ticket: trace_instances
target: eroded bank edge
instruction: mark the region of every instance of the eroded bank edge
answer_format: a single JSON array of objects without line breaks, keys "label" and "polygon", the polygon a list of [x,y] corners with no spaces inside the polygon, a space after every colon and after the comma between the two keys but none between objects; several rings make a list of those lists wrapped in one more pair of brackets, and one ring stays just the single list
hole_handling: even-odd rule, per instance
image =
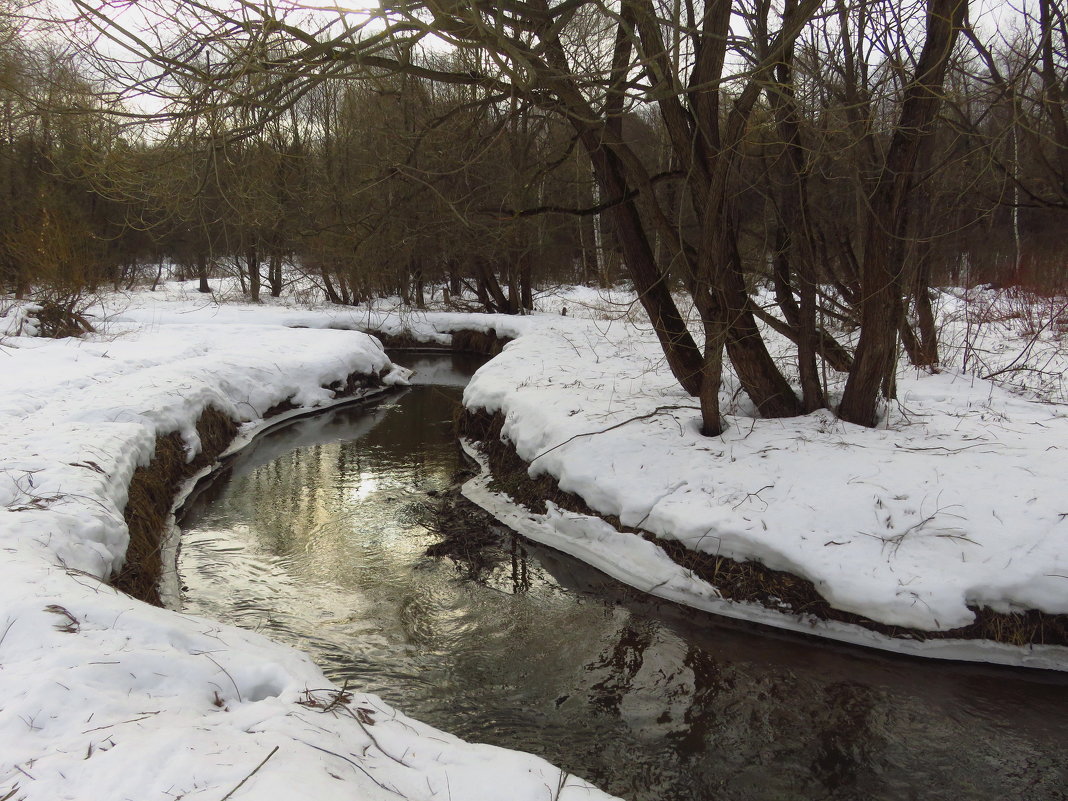
[{"label": "eroded bank edge", "polygon": [[465,448],[480,464],[484,473],[465,484],[463,495],[524,536],[591,562],[583,543],[569,542],[546,521],[547,502],[568,513],[602,521],[618,532],[639,536],[661,549],[685,575],[699,578],[710,588],[708,594],[684,593],[665,586],[643,587],[634,583],[627,565],[612,565],[611,561],[597,560],[593,564],[613,577],[650,594],[717,614],[843,642],[919,656],[1068,671],[1068,615],[1050,615],[1035,610],[1006,614],[986,608],[971,608],[977,619],[967,627],[934,632],[885,625],[864,617],[832,608],[809,580],[785,572],[772,570],[757,562],[738,561],[717,555],[699,553],[635,527],[624,526],[614,516],[597,514],[579,496],[562,491],[551,476],[529,477],[528,465],[501,434],[503,415],[478,409],[464,409],[459,425],[459,434],[466,442]]},{"label": "eroded bank edge", "polygon": [[[1068,671],[1068,615],[1049,615],[1034,610],[1009,614],[975,607],[976,621],[966,627],[936,633],[890,626],[832,608],[809,581],[793,574],[771,570],[756,562],[745,562],[691,551],[680,544],[622,524],[615,517],[596,514],[579,496],[563,492],[550,477],[529,478],[528,466],[500,436],[503,417],[475,409],[464,411],[458,424],[461,436],[478,445],[483,474],[465,484],[464,495],[522,535],[590,562],[581,547],[571,549],[538,517],[544,517],[545,500],[570,513],[598,518],[619,531],[642,537],[657,546],[686,573],[704,580],[715,597],[679,596],[660,588],[636,587],[653,595],[727,617],[877,649],[932,658],[961,660]],[[175,432],[157,438],[157,452],[150,464],[134,473],[126,515],[132,534],[127,562],[114,584],[140,599],[160,606],[159,584],[165,565],[176,560],[161,556],[169,546],[176,557],[177,535],[173,512],[193,490],[199,480],[216,469],[219,459],[233,456],[257,436],[290,420],[346,404],[366,402],[385,391],[380,378],[354,373],[340,390],[335,402],[323,407],[301,408],[285,401],[269,410],[258,424],[244,427],[239,436],[236,424],[216,409],[207,409],[196,425],[203,447],[192,462],[187,462],[182,440]],[[491,331],[458,330],[444,333],[449,342],[434,342],[370,330],[389,349],[448,351],[496,356],[510,340]],[[629,584],[624,570],[613,576]]]}]

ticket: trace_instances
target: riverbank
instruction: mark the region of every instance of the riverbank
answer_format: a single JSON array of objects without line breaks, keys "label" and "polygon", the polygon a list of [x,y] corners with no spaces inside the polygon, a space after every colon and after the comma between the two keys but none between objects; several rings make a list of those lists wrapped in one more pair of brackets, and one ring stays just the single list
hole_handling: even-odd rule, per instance
[{"label": "riverbank", "polygon": [[[405,380],[372,337],[346,330],[299,329],[249,313],[241,320],[203,320],[193,305],[173,306],[177,319],[143,322],[114,311],[94,319],[99,332],[80,339],[48,340],[30,336],[32,325],[3,337],[4,380],[0,403],[0,548],[0,694],[0,798],[54,799],[292,798],[294,793],[318,799],[496,798],[496,788],[507,785],[511,798],[608,798],[534,756],[464,742],[406,717],[373,696],[331,685],[306,656],[260,636],[136,601],[108,583],[125,565],[131,531],[122,512],[140,492],[152,507],[198,456],[219,450],[232,420],[245,438],[273,411],[320,409],[335,402],[353,375],[388,386]],[[133,476],[162,454],[176,474],[140,487]]]},{"label": "riverbank", "polygon": [[[491,436],[522,462],[531,479],[542,478],[580,503],[569,511],[593,513],[614,533],[585,534],[578,525],[550,522],[547,543],[586,559],[637,587],[663,595],[663,564],[679,573],[670,581],[689,588],[676,600],[734,616],[891,650],[1064,669],[1068,586],[1068,524],[1060,505],[1061,476],[1068,465],[1068,420],[1063,373],[1068,364],[1057,325],[1017,296],[986,292],[943,292],[936,304],[942,329],[943,370],[935,374],[900,367],[898,401],[885,407],[876,430],[841,423],[827,410],[788,420],[760,420],[728,374],[722,400],[730,429],[718,438],[698,435],[698,410],[667,372],[656,342],[627,292],[569,288],[538,300],[548,314],[520,317],[362,308],[322,310],[209,306],[195,313],[206,320],[268,315],[287,324],[361,327],[394,341],[447,345],[455,331],[482,331],[490,353],[501,353],[477,374],[464,396],[469,416],[485,414],[499,421]],[[131,314],[144,321],[189,318],[188,300],[160,294]],[[641,537],[652,555],[619,571],[620,554]],[[612,542],[599,557],[588,551],[589,541],[604,537]],[[826,375],[829,397],[841,390],[841,376]],[[771,336],[768,344],[786,354],[789,346]]]},{"label": "riverbank", "polygon": [[[1060,488],[1068,460],[1068,406],[947,368],[935,375],[902,367],[898,376],[899,401],[886,407],[876,430],[850,426],[824,410],[794,419],[760,420],[730,381],[724,395],[729,428],[721,437],[702,437],[696,404],[675,387],[651,335],[624,315],[592,320],[588,333],[552,326],[520,338],[476,375],[465,394],[469,435],[486,445],[481,456],[503,482],[468,493],[528,536],[570,553],[645,591],[689,605],[777,627],[904,653],[1068,670],[1068,525]],[[969,347],[1013,361],[1014,347],[1039,349],[1047,371],[1057,371],[1058,341],[1052,334],[1035,340],[1000,324]],[[535,500],[528,510],[514,507],[507,494]],[[953,320],[945,317],[950,345]]]}]

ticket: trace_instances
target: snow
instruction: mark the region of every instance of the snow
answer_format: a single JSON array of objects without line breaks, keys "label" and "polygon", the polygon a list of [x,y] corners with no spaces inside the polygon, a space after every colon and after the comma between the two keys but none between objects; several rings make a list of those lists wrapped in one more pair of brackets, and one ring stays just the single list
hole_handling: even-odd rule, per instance
[{"label": "snow", "polygon": [[[587,320],[560,320],[516,341],[477,374],[465,393],[465,405],[505,415],[502,435],[531,466],[532,476],[546,472],[596,511],[705,552],[762,563],[810,579],[833,606],[883,623],[933,631],[956,628],[973,621],[972,604],[1006,612],[1032,608],[1052,613],[1068,613],[1068,521],[1061,488],[1068,465],[1068,406],[1024,397],[952,369],[934,375],[904,370],[898,379],[899,403],[887,410],[881,427],[871,430],[843,423],[826,410],[793,419],[767,420],[746,416],[744,403],[735,404],[727,432],[716,438],[701,437],[696,403],[677,388],[663,364],[653,334],[630,321],[626,304],[617,298],[598,301],[585,289],[557,302],[587,309]],[[557,520],[558,544],[589,536]]]},{"label": "snow", "polygon": [[[180,431],[191,455],[199,448],[194,421],[210,405],[244,422],[238,445],[263,429],[266,409],[291,398],[301,412],[338,402],[326,386],[356,371],[382,373],[389,384],[408,381],[363,329],[444,345],[458,329],[491,332],[514,341],[478,372],[464,393],[466,406],[504,415],[504,434],[536,474],[547,473],[598,512],[712,554],[752,560],[811,579],[832,605],[886,623],[934,631],[971,622],[970,604],[1068,614],[1068,512],[1061,487],[1068,468],[1068,413],[1061,380],[1066,366],[1052,307],[1048,326],[1000,307],[996,298],[943,292],[938,301],[947,355],[947,369],[936,375],[901,369],[898,402],[886,409],[876,430],[847,425],[825,411],[790,420],[759,420],[729,378],[723,396],[729,429],[719,438],[701,437],[695,403],[677,388],[630,292],[573,288],[538,298],[544,313],[524,317],[404,311],[386,302],[359,308],[309,308],[292,300],[222,304],[173,282],[156,291],[108,297],[94,315],[100,332],[80,339],[37,339],[32,305],[0,305],[0,698],[0,796],[34,799],[294,798],[489,799],[593,799],[608,797],[534,756],[471,744],[418,723],[354,687],[346,703],[306,656],[250,632],[136,602],[104,583],[122,562],[128,535],[121,515],[131,474],[151,457],[156,434]],[[723,598],[644,539],[614,530],[602,520],[550,506],[545,515],[528,513],[490,490],[484,477],[470,482],[464,492],[526,535],[576,555],[644,591],[710,611],[835,639],[922,655],[1068,669],[1067,649],[946,640],[914,642]],[[986,316],[975,318],[976,301],[989,301]]]},{"label": "snow", "polygon": [[[722,398],[729,428],[720,438],[702,437],[696,403],[676,386],[632,291],[570,287],[542,294],[536,301],[544,313],[523,317],[402,311],[388,305],[330,312],[277,307],[270,313],[311,326],[363,326],[432,343],[448,341],[449,332],[462,329],[489,331],[515,340],[478,372],[464,394],[466,406],[505,415],[504,435],[536,474],[547,473],[596,511],[707,553],[756,562],[809,579],[834,607],[886,624],[936,632],[972,623],[974,605],[1007,612],[1029,609],[1068,614],[1068,517],[1060,489],[1068,462],[1068,408],[1060,379],[1068,365],[1056,318],[1064,303],[980,290],[941,292],[936,299],[946,368],[936,375],[903,367],[898,376],[899,397],[874,430],[842,423],[829,410],[787,420],[759,420],[732,375],[727,377]],[[642,589],[661,586],[666,557],[658,551],[636,569],[617,577]],[[574,553],[574,542],[590,539],[560,518],[554,546]],[[605,567],[629,540],[618,533],[600,561],[587,553],[583,558]],[[228,305],[199,311],[206,318],[249,314],[242,306]],[[1042,649],[1044,663],[1068,667],[1065,649]],[[1011,381],[984,381],[964,369],[977,367]],[[796,616],[775,613],[771,623],[793,628]],[[165,316],[167,303],[156,302],[140,315]],[[986,660],[989,648],[973,644],[965,649]],[[177,302],[172,316],[189,315],[188,303]],[[832,401],[843,380],[830,372]],[[770,335],[769,345],[785,355],[786,344]],[[1018,649],[1010,660],[1028,661],[1032,655]]]},{"label": "snow", "polygon": [[104,581],[122,562],[128,535],[121,515],[134,468],[150,461],[156,434],[179,431],[192,454],[199,448],[194,421],[210,405],[245,423],[243,439],[262,426],[264,411],[288,397],[305,409],[337,402],[327,385],[357,371],[383,373],[387,384],[406,382],[407,371],[392,366],[374,337],[331,327],[331,315],[315,318],[316,329],[287,328],[302,312],[268,307],[229,311],[183,300],[179,293],[130,300],[121,311],[110,305],[97,320],[102,333],[79,339],[36,339],[24,306],[9,313],[0,345],[0,550],[0,797],[27,799],[292,799],[499,799],[502,787],[513,799],[596,799],[609,797],[532,755],[462,741],[406,717],[374,697],[352,689],[345,703],[335,704],[339,691],[305,655],[253,633],[138,602],[110,588]]},{"label": "snow", "polygon": [[562,510],[549,503],[546,515],[537,514],[518,506],[507,496],[491,489],[492,476],[486,461],[474,443],[463,441],[464,450],[482,467],[482,473],[466,482],[462,491],[466,497],[527,538],[555,548],[596,567],[611,577],[658,597],[719,615],[822,638],[886,651],[928,658],[971,661],[1039,669],[1065,670],[1065,648],[1054,646],[1034,646],[1025,649],[990,641],[947,639],[922,640],[895,638],[858,626],[770,608],[756,602],[740,602],[723,598],[715,587],[696,577],[672,560],[657,546],[641,538],[619,532],[600,518]]}]

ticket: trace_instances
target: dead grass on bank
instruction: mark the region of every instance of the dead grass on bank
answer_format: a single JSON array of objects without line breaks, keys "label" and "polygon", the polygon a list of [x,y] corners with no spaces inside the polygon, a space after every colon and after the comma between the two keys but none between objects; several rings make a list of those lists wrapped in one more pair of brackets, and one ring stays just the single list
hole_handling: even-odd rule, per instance
[{"label": "dead grass on bank", "polygon": [[822,619],[853,624],[895,638],[917,640],[940,639],[980,639],[1021,646],[1042,644],[1068,646],[1068,615],[1051,615],[1034,610],[1018,613],[1000,613],[986,607],[970,607],[977,617],[971,625],[950,630],[933,632],[885,625],[865,617],[835,609],[819,593],[811,581],[787,572],[773,570],[758,562],[734,560],[723,556],[690,550],[677,541],[662,539],[646,531],[622,525],[618,517],[596,513],[579,496],[561,490],[554,480],[545,475],[531,479],[527,472],[529,465],[518,456],[510,443],[501,439],[504,418],[500,413],[490,414],[482,410],[465,410],[458,423],[458,434],[479,443],[489,462],[495,489],[508,495],[516,502],[536,513],[545,514],[547,501],[572,512],[600,517],[618,530],[639,535],[661,547],[675,562],[715,587],[727,599],[738,601],[756,602],[786,614],[806,614]]},{"label": "dead grass on bank", "polygon": [[112,585],[138,599],[157,606],[162,606],[158,584],[163,571],[161,549],[169,513],[180,485],[198,470],[214,462],[234,438],[238,427],[227,415],[211,406],[201,414],[196,426],[201,442],[201,451],[189,462],[182,436],[175,432],[158,436],[154,455],[149,464],[136,469],[130,484],[124,516],[129,530],[130,539],[123,568],[111,578]]}]

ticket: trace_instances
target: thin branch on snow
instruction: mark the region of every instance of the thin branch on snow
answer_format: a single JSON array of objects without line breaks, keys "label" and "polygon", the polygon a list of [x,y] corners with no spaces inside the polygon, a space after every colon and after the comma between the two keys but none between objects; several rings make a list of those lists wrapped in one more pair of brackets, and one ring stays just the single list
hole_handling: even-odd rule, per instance
[{"label": "thin branch on snow", "polygon": [[633,422],[651,418],[666,411],[679,410],[691,410],[700,411],[699,407],[687,405],[665,405],[656,408],[648,413],[627,419],[601,430],[592,432],[584,432],[573,436],[533,457],[530,461],[531,464],[538,459],[559,448],[581,437],[589,437],[603,434]]},{"label": "thin branch on snow", "polygon": [[240,690],[232,675],[215,660],[211,655],[206,652],[200,652],[200,655],[207,657],[211,661],[229,678],[237,694],[238,703],[243,701]]},{"label": "thin branch on snow", "polygon": [[219,800],[226,801],[242,786],[265,765],[268,760],[270,760],[279,749],[279,746],[275,746],[269,754],[247,775],[229,792]]},{"label": "thin branch on snow", "polygon": [[294,741],[299,742],[311,748],[338,758],[348,763],[358,770],[383,790],[397,796],[399,798],[406,799],[406,797],[394,788],[388,787],[380,782],[372,776],[368,770],[354,760],[341,754],[294,737]]}]

